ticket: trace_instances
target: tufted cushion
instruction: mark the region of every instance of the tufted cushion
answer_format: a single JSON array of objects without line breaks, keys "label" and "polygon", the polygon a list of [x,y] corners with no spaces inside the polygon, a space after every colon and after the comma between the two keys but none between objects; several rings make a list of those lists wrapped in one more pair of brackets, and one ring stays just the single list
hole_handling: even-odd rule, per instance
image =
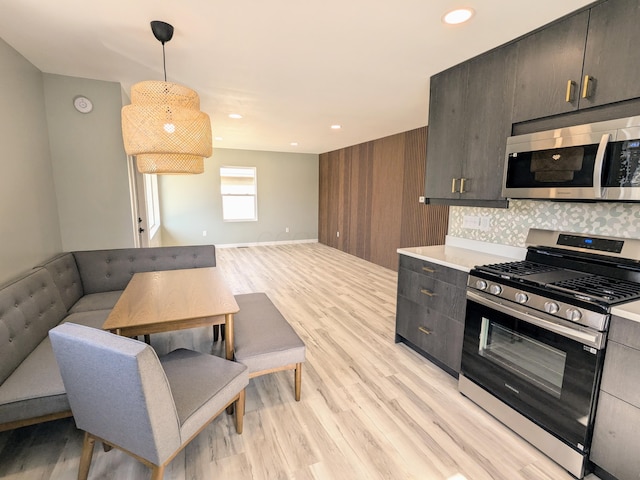
[{"label": "tufted cushion", "polygon": [[49,260],[41,266],[48,270],[51,275],[53,280],[59,291],[64,303],[66,309],[69,310],[83,295],[83,290],[78,269],[74,257],[71,253],[63,253]]},{"label": "tufted cushion", "polygon": [[249,381],[247,367],[241,364],[211,355],[183,349],[179,349],[159,358],[167,377],[174,400],[178,417],[180,422],[181,438],[183,442],[190,438],[201,426],[205,422],[228,404],[237,394],[241,390],[247,386]]},{"label": "tufted cushion", "polygon": [[73,313],[106,309],[111,310],[115,306],[123,291],[117,290],[115,291],[104,292],[85,295],[73,305],[69,311],[70,314]]},{"label": "tufted cushion", "polygon": [[53,352],[49,338],[45,338],[0,386],[0,423],[12,422],[55,413],[63,412],[70,409],[62,379]]},{"label": "tufted cushion", "polygon": [[134,274],[140,272],[207,267],[215,266],[215,245],[202,245],[200,246],[171,247],[115,249],[107,250],[80,251],[73,253],[78,267],[85,294],[90,294],[124,289]]},{"label": "tufted cushion", "polygon": [[265,293],[253,293],[234,296],[240,309],[238,313],[234,314],[234,337],[235,359],[248,367],[250,374],[284,366],[300,363],[305,361],[306,348],[304,343]]},{"label": "tufted cushion", "polygon": [[0,289],[0,383],[2,383],[47,336],[49,330],[57,325],[66,316],[66,309],[59,292],[48,270],[42,268],[38,268]]}]

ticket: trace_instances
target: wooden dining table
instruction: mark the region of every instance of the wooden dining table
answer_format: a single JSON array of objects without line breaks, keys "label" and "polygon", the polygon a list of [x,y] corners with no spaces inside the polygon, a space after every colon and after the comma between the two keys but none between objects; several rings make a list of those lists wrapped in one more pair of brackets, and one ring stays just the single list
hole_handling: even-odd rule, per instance
[{"label": "wooden dining table", "polygon": [[119,335],[128,336],[148,335],[156,333],[213,325],[225,324],[225,353],[227,359],[232,360],[234,353],[234,338],[233,315],[239,311],[235,298],[224,281],[220,271],[213,267],[135,273],[103,325],[103,329]]}]

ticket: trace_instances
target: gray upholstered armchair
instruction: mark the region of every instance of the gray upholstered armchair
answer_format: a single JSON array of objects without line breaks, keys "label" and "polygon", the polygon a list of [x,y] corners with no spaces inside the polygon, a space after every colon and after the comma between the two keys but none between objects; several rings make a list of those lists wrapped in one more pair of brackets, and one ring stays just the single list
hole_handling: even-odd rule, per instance
[{"label": "gray upholstered armchair", "polygon": [[66,323],[52,329],[49,333],[77,427],[85,432],[78,479],[87,479],[95,442],[100,440],[107,448],[115,447],[131,455],[152,469],[152,480],[162,479],[166,465],[221,412],[236,401],[236,432],[242,433],[245,391],[248,380],[247,367],[218,357],[182,349],[159,358],[150,346],[136,340],[117,336],[101,330],[74,324]]}]

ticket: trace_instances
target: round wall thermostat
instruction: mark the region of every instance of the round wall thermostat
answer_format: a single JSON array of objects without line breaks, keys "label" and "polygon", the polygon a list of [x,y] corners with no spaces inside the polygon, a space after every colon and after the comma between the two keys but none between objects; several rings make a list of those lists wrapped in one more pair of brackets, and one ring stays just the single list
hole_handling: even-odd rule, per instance
[{"label": "round wall thermostat", "polygon": [[74,106],[79,112],[84,113],[88,113],[92,111],[93,107],[92,102],[87,98],[83,96],[76,96],[73,101]]}]

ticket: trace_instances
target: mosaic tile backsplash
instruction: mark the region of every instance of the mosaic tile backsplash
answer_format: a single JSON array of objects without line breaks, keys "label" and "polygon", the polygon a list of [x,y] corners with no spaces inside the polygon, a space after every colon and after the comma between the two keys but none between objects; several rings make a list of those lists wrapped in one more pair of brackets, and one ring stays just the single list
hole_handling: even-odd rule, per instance
[{"label": "mosaic tile backsplash", "polygon": [[448,234],[452,236],[493,243],[524,247],[529,228],[536,228],[628,238],[640,238],[640,203],[571,203],[523,200],[511,200],[509,209],[501,209],[466,207],[450,207]]}]

